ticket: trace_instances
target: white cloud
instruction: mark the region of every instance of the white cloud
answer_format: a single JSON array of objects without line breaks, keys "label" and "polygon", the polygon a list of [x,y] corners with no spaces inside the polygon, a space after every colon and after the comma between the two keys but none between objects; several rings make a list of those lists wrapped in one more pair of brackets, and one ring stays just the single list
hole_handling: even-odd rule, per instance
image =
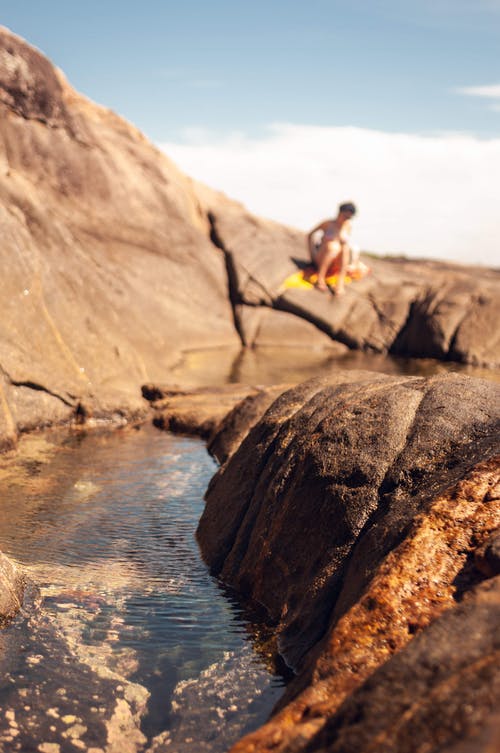
[{"label": "white cloud", "polygon": [[473,96],[491,99],[500,99],[500,84],[494,84],[492,85],[487,85],[464,87],[460,87],[456,88],[456,92],[469,96]]},{"label": "white cloud", "polygon": [[304,229],[331,215],[341,201],[354,200],[360,211],[355,223],[355,240],[366,250],[495,265],[500,265],[500,213],[498,209],[498,187],[500,183],[500,139],[481,140],[466,134],[440,134],[432,136],[387,133],[352,127],[327,127],[275,124],[260,138],[237,133],[222,138],[198,129],[185,135],[183,143],[164,143],[160,146],[186,173],[244,203],[252,212]]}]

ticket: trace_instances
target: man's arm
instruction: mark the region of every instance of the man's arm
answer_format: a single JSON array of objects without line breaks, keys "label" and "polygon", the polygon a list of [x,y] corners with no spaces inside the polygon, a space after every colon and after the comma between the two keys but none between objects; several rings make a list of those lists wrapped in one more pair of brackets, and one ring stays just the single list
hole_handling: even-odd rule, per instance
[{"label": "man's arm", "polygon": [[311,261],[314,261],[313,254],[313,238],[316,232],[320,230],[325,231],[329,221],[325,220],[317,225],[311,230],[307,236],[307,246]]}]

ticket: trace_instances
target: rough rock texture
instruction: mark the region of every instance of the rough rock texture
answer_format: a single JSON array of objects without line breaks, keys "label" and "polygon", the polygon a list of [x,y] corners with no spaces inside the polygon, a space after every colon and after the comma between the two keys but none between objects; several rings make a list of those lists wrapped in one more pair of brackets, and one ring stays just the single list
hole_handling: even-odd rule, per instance
[{"label": "rough rock texture", "polygon": [[264,414],[269,407],[274,401],[285,389],[285,385],[277,385],[259,389],[255,394],[250,394],[241,401],[236,404],[217,426],[208,445],[208,450],[220,463],[224,463],[237,449],[248,432]]},{"label": "rough rock texture", "polygon": [[0,329],[0,436],[6,444],[25,426],[67,419],[82,403],[89,414],[144,410],[139,385],[152,378],[160,380],[183,348],[238,344],[228,293],[224,254],[209,240],[209,222],[202,212],[189,180],[134,128],[111,112],[78,95],[44,56],[5,29],[0,29],[0,194],[1,262],[4,269]]},{"label": "rough rock texture", "polygon": [[319,753],[345,753],[369,751],[373,753],[401,753],[419,750],[448,750],[494,751],[498,749],[500,727],[487,727],[497,709],[500,692],[500,577],[476,588],[462,604],[446,612],[402,651],[381,667],[343,705],[304,750]]},{"label": "rough rock texture", "polygon": [[[314,738],[349,696],[395,653],[403,652],[417,634],[424,633],[441,614],[451,613],[476,584],[493,573],[483,565],[495,568],[496,534],[500,523],[498,386],[453,374],[425,379],[350,372],[307,382],[280,395],[211,482],[198,532],[201,548],[213,572],[239,592],[263,604],[277,627],[279,648],[287,661],[299,671],[271,722],[236,745],[234,751],[300,751]],[[477,719],[487,718],[497,691],[485,691],[473,705]],[[491,648],[492,606],[488,600],[484,646],[477,648],[485,660]],[[461,633],[449,638],[448,655],[460,654]],[[483,631],[482,612],[477,612],[476,631]],[[385,704],[392,703],[389,683],[385,687]],[[311,750],[319,749],[326,738],[318,738]],[[479,672],[479,686],[487,681]],[[422,749],[401,746],[401,751]],[[440,737],[438,728],[429,739]]]},{"label": "rough rock texture", "polygon": [[22,605],[26,581],[25,576],[10,559],[0,552],[0,628],[17,613]]}]

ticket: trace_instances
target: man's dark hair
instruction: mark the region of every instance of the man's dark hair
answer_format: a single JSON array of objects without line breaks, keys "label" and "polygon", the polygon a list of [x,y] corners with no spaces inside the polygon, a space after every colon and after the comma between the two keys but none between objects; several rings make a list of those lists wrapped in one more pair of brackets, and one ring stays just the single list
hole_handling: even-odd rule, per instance
[{"label": "man's dark hair", "polygon": [[349,212],[354,216],[356,213],[356,206],[351,202],[347,202],[342,204],[339,206],[339,212]]}]

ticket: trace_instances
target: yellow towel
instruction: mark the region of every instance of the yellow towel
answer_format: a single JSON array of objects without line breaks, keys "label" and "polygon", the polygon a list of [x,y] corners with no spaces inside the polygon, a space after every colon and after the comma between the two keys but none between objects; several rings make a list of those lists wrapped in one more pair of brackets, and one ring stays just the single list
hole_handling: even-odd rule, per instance
[{"label": "yellow towel", "polygon": [[[282,289],[290,289],[294,288],[303,289],[310,289],[314,288],[317,282],[317,270],[313,267],[308,267],[292,274],[286,278],[282,285]],[[370,272],[369,268],[361,262],[354,266],[348,267],[345,277],[345,283],[349,285],[352,281],[360,279]],[[328,286],[335,287],[338,280],[338,275],[334,274],[326,277],[326,282]]]}]

